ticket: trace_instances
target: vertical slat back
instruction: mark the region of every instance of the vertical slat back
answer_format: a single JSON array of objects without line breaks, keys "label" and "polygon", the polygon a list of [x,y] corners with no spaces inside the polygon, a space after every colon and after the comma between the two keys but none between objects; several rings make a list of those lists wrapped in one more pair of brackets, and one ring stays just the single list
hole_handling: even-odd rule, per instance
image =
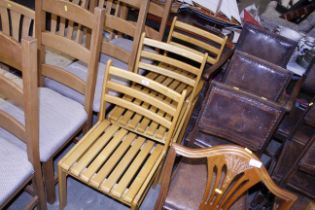
[{"label": "vertical slat back", "polygon": [[4,0],[0,1],[0,13],[2,29],[2,32],[7,35],[10,36],[17,41],[20,42],[22,38],[30,36],[33,37],[36,35],[33,32],[34,28],[34,24],[35,12],[32,10],[22,5],[16,3],[9,0]]},{"label": "vertical slat back", "polygon": [[[36,1],[36,23],[37,29],[36,34],[40,44],[41,57],[40,64],[40,74],[45,77],[55,80],[85,95],[85,108],[89,115],[88,122],[91,122],[92,112],[92,104],[94,96],[94,92],[98,67],[99,56],[101,45],[105,11],[96,7],[94,13],[72,2],[59,0],[42,0],[40,1]],[[44,59],[46,48],[53,49],[56,51],[72,57],[81,61],[87,65],[88,72],[86,81],[60,67],[46,64]],[[79,27],[76,31],[76,37],[74,34],[70,36],[66,33],[74,32],[72,29],[68,30],[68,27],[62,28],[63,24],[71,27],[71,22],[74,28]],[[46,17],[50,18],[51,22],[50,28],[46,29],[46,25],[45,23]],[[83,40],[89,38],[90,39],[88,46]],[[89,36],[85,36],[87,31],[91,32]],[[78,29],[80,31],[82,28],[82,33],[78,33]],[[65,22],[60,21],[63,18]]]},{"label": "vertical slat back", "polygon": [[194,26],[185,23],[177,20],[177,18],[175,17],[172,24],[168,38],[167,42],[188,49],[192,51],[199,51],[208,53],[208,58],[207,62],[213,65],[218,62],[224,49],[227,40],[227,36],[222,36],[206,31]]}]

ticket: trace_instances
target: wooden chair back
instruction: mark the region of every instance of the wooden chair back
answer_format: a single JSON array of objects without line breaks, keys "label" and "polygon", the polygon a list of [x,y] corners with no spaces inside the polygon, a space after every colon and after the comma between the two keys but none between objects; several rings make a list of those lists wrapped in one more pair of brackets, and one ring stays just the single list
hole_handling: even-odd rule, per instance
[{"label": "wooden chair back", "polygon": [[177,16],[173,20],[167,42],[176,45],[194,52],[200,52],[200,51],[208,53],[208,57],[207,62],[212,65],[217,63],[221,56],[225,46],[227,40],[226,36],[222,37],[218,35],[209,32],[183,22],[177,20]]},{"label": "wooden chair back", "polygon": [[4,74],[0,74],[0,94],[2,98],[13,103],[14,106],[17,106],[24,111],[24,122],[21,122],[12,115],[4,110],[0,110],[0,127],[11,133],[26,144],[27,154],[29,160],[33,165],[35,172],[35,178],[33,183],[36,189],[34,189],[39,195],[39,209],[46,209],[46,202],[45,195],[42,194],[44,190],[41,175],[42,174],[41,169],[39,155],[39,103],[37,77],[37,41],[32,38],[23,38],[21,42],[19,42],[11,37],[4,34],[5,33],[0,32],[0,62],[11,67],[12,67],[21,72],[22,76],[22,84],[12,80],[12,77],[6,76]]},{"label": "wooden chair back", "polygon": [[[144,30],[144,27],[149,4],[149,0],[116,0],[118,1],[110,0],[99,0],[97,5],[106,9],[104,29],[108,34],[107,38],[103,40],[102,48],[102,52],[106,55],[119,60],[128,65],[129,72],[133,69],[137,51],[141,35]],[[130,39],[132,43],[131,51],[124,49],[123,47],[113,43],[110,41],[112,40],[118,37],[118,36]],[[128,8],[132,8],[140,11],[134,21],[127,19],[128,13]]]},{"label": "wooden chair back", "polygon": [[156,204],[155,209],[162,209],[164,201],[167,196],[168,188],[170,182],[172,169],[176,155],[178,155],[186,158],[199,159],[206,159],[207,161],[208,174],[207,183],[205,188],[203,197],[200,203],[199,210],[214,209],[229,209],[235,201],[253,186],[260,182],[262,182],[268,189],[272,193],[277,197],[277,204],[274,205],[274,209],[280,209],[285,210],[290,209],[297,199],[295,195],[278,187],[273,181],[259,159],[250,151],[241,147],[232,145],[225,145],[202,149],[194,149],[186,148],[180,145],[173,144],[168,153],[164,166],[162,174],[162,189]]},{"label": "wooden chair back", "polygon": [[5,35],[13,37],[13,39],[19,42],[21,42],[22,38],[30,36],[33,37],[35,36],[35,25],[34,27],[35,12],[32,10],[28,8],[9,0],[3,0],[1,1],[0,2],[0,10],[1,30]]},{"label": "wooden chair back", "polygon": [[[134,73],[125,71],[121,69],[111,66],[111,62],[108,62],[103,85],[103,99],[101,102],[100,121],[104,120],[106,113],[105,109],[106,103],[122,108],[126,113],[130,113],[128,121],[132,122],[130,124],[123,127],[133,132],[138,133],[156,141],[164,144],[168,146],[172,138],[183,104],[186,93],[186,91],[180,94],[155,81]],[[140,129],[132,129],[133,126],[141,127],[143,126],[147,127],[142,133]],[[110,119],[114,117],[127,117],[125,116],[110,116],[116,114],[116,112],[110,112],[108,118]],[[156,130],[153,134],[149,135],[150,126],[154,126]],[[112,123],[122,125],[118,119]],[[130,85],[121,84],[122,79]],[[115,94],[109,94],[109,91],[117,93]],[[152,95],[151,92],[157,93],[158,95]],[[139,123],[136,118],[141,118]],[[120,96],[124,94],[124,98]]]},{"label": "wooden chair back", "polygon": [[163,42],[148,38],[145,37],[145,33],[143,33],[141,39],[138,50],[136,63],[135,70],[138,73],[143,70],[147,72],[146,77],[153,79],[160,77],[158,81],[167,86],[171,83],[171,85],[176,92],[181,93],[185,88],[187,92],[188,100],[192,99],[196,95],[197,87],[201,77],[207,58],[207,54],[197,53],[192,52],[189,50]]},{"label": "wooden chair back", "polygon": [[146,20],[145,32],[147,36],[148,37],[157,40],[162,41],[165,31],[170,12],[172,3],[174,1],[170,0],[167,0],[162,4],[157,1],[153,1],[151,0],[149,5],[148,16],[153,19],[154,25],[155,26],[150,26]]},{"label": "wooden chair back", "polygon": [[[88,122],[91,122],[92,112],[92,105],[96,80],[101,40],[104,21],[104,11],[97,7],[93,14],[75,3],[59,0],[43,0],[36,2],[36,32],[39,44],[40,52],[40,62],[39,66],[40,70],[40,75],[54,80],[75,90],[86,96],[84,105],[88,115]],[[54,50],[70,56],[86,64],[87,66],[88,75],[85,81],[73,74],[60,67],[45,63],[44,61],[46,48],[52,49]],[[87,45],[83,38],[84,31],[91,31],[91,38],[90,45]],[[46,18],[50,19],[50,27],[46,28]],[[77,28],[76,33],[73,31]],[[72,23],[74,27],[71,26]]]}]

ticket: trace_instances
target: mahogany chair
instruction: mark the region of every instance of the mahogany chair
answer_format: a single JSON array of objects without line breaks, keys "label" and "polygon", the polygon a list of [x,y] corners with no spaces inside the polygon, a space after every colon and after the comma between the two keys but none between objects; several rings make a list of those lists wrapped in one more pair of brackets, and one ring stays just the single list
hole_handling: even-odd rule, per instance
[{"label": "mahogany chair", "polygon": [[[155,206],[155,210],[166,209],[232,209],[238,199],[253,186],[260,182],[264,184],[271,193],[275,195],[276,199],[273,209],[289,210],[297,199],[294,194],[278,187],[272,180],[259,159],[248,150],[237,146],[228,145],[211,147],[206,149],[195,149],[187,148],[173,143],[168,153],[161,176],[161,190]],[[173,174],[172,171],[176,155],[182,157]],[[188,174],[192,175],[187,183],[187,178]],[[241,209],[239,205],[237,209]]]},{"label": "mahogany chair", "polygon": [[[145,74],[145,77],[153,80],[181,94],[183,90],[187,91],[185,102],[184,111],[181,115],[179,123],[176,129],[176,138],[179,136],[185,123],[189,118],[192,111],[198,95],[199,82],[207,59],[207,54],[197,53],[163,42],[147,38],[146,38],[144,32],[140,42],[135,69],[136,73],[141,74]],[[122,107],[115,107],[111,112],[110,120],[114,121],[124,126],[127,126],[135,130],[142,129],[144,124],[145,125],[151,122],[146,120],[142,119],[130,112],[126,112]],[[158,128],[156,123],[151,123],[150,130],[147,130],[148,133],[155,133]],[[143,107],[147,107],[147,104],[137,100],[135,103],[141,104]],[[161,95],[151,91],[151,94],[161,98]],[[125,121],[131,117],[133,120],[129,122]],[[141,123],[141,126],[137,127],[137,123]],[[166,113],[159,113],[160,115],[164,115]],[[180,140],[181,136],[177,139]]]},{"label": "mahogany chair", "polygon": [[237,50],[243,51],[260,58],[279,66],[285,68],[289,60],[297,45],[297,42],[294,41],[280,35],[271,32],[261,27],[256,26],[246,23],[244,25],[236,47]]},{"label": "mahogany chair", "polygon": [[[101,192],[118,200],[133,209],[137,209],[141,203],[153,180],[165,156],[171,142],[177,141],[174,137],[175,128],[184,102],[186,91],[180,94],[155,81],[137,74],[123,70],[113,66],[108,62],[103,85],[102,96],[102,103],[98,122],[58,163],[60,198],[60,208],[63,209],[66,204],[66,177],[69,175]],[[137,115],[141,118],[150,120],[160,128],[157,133],[149,134],[111,121],[106,111],[105,107],[107,103],[120,107]],[[162,97],[153,97],[146,89],[159,93]],[[139,99],[148,105],[142,106],[136,103]],[[121,84],[117,78],[127,81],[127,85]],[[109,90],[121,93],[116,95],[109,94]],[[143,130],[148,130],[150,125],[146,125]],[[160,115],[160,112],[168,114],[166,116]],[[132,97],[134,101],[127,100]],[[124,95],[127,97],[120,97]]]},{"label": "mahogany chair", "polygon": [[209,64],[210,68],[206,69],[203,75],[204,79],[208,80],[211,76],[222,64],[226,62],[229,57],[231,56],[232,50],[227,51],[229,52],[224,52],[226,45],[228,37],[220,34],[216,34],[202,29],[198,27],[185,23],[176,19],[178,17],[174,17],[167,40],[168,43],[184,48],[193,52],[197,52],[208,53],[207,64]]},{"label": "mahogany chair", "polygon": [[[47,209],[39,153],[39,104],[37,82],[37,56],[36,58],[37,50],[36,40],[32,39],[22,39],[22,44],[1,32],[0,33],[0,62],[14,68],[23,73],[22,79],[5,70],[0,69],[0,163],[0,209],[3,209],[13,197],[27,185],[32,181],[33,191],[33,197],[30,204],[26,207],[32,209],[37,203],[39,209]],[[20,116],[13,111],[19,108]]]},{"label": "mahogany chair", "polygon": [[[47,119],[46,126],[41,126],[44,132],[46,128],[49,132],[42,133],[40,140],[48,143],[42,143],[41,154],[40,160],[43,164],[43,168],[48,201],[51,203],[55,201],[53,158],[67,143],[81,132],[86,130],[91,126],[92,120],[92,105],[94,93],[100,47],[104,17],[104,11],[101,9],[97,9],[92,13],[78,5],[71,2],[59,0],[44,0],[42,1],[36,1],[36,35],[38,39],[40,54],[39,71],[41,86],[44,84],[48,87],[48,83],[57,82],[68,88],[67,91],[79,92],[84,96],[82,104],[51,89],[42,87],[41,88],[42,100],[48,100],[45,98],[50,97],[50,102],[55,108],[51,110],[43,109],[42,111],[48,114],[53,114],[55,118]],[[76,69],[67,68],[45,63],[45,52],[47,48],[63,53],[81,61],[88,66],[88,74],[77,76],[75,71]],[[88,49],[82,37],[84,30],[90,30],[91,34],[91,43]],[[83,32],[74,33],[71,25],[67,25],[68,20],[76,26],[80,26],[79,31],[82,30]],[[50,21],[50,27],[46,29],[46,20]],[[68,27],[63,27],[64,22]]]}]

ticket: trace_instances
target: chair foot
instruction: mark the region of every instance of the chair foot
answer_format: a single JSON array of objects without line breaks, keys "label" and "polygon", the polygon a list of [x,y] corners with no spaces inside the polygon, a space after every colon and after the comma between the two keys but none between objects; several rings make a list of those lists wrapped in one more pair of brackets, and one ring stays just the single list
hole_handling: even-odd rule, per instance
[{"label": "chair foot", "polygon": [[48,203],[52,204],[56,201],[55,188],[54,170],[53,163],[53,159],[49,159],[46,163],[45,161],[42,165],[43,167],[43,173],[46,190],[47,200]]},{"label": "chair foot", "polygon": [[35,168],[35,171],[33,181],[33,188],[36,193],[38,196],[38,209],[41,210],[47,210],[47,202],[46,198],[45,189],[43,181],[42,171],[41,168],[40,163],[38,163],[38,167]]},{"label": "chair foot", "polygon": [[63,210],[67,204],[67,182],[66,177],[67,179],[67,173],[65,173],[63,169],[58,164],[58,171],[59,189],[59,206],[60,210]]}]

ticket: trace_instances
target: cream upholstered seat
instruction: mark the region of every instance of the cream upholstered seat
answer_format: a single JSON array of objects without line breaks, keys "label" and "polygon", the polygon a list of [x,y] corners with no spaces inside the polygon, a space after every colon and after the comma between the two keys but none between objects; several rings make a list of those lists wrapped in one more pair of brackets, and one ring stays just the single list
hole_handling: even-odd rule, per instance
[{"label": "cream upholstered seat", "polygon": [[4,203],[12,194],[20,188],[20,186],[31,179],[34,172],[33,166],[29,161],[25,150],[23,150],[5,139],[0,137],[0,196],[0,204]]},{"label": "cream upholstered seat", "polygon": [[[63,146],[84,123],[87,118],[87,114],[82,105],[68,98],[67,98],[56,92],[47,88],[39,88],[39,103],[40,131],[40,160],[43,162],[47,161],[59,148]],[[24,112],[18,107],[7,101],[3,101],[5,102],[0,103],[0,110],[4,111],[10,114],[16,118],[20,123],[24,124]],[[4,135],[0,129],[0,137]]]}]

